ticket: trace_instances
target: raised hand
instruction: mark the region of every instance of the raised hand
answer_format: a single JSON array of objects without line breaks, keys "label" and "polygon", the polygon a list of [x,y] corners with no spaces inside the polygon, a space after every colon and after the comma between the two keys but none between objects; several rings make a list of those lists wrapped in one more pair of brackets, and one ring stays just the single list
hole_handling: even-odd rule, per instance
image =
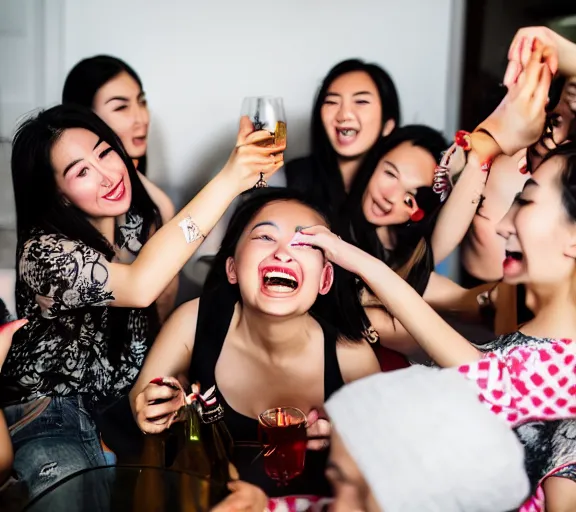
[{"label": "raised hand", "polygon": [[264,173],[264,177],[268,178],[284,165],[284,158],[283,153],[287,144],[274,145],[274,136],[264,130],[254,131],[252,122],[246,115],[240,118],[240,125],[236,145],[224,169],[231,180],[238,180],[241,190],[246,190],[254,186],[260,178],[260,173]]},{"label": "raised hand", "polygon": [[507,94],[495,111],[478,127],[490,133],[504,153],[511,156],[521,149],[528,147],[533,144],[541,137],[544,127],[546,116],[545,108],[548,100],[548,96],[552,75],[547,59],[550,52],[549,48],[544,46],[539,40],[535,40],[534,47],[526,67],[520,73],[517,80],[511,84]]},{"label": "raised hand", "polygon": [[544,60],[553,76],[558,70],[559,65],[558,56],[559,46],[564,44],[567,41],[547,27],[539,27],[527,27],[518,30],[509,48],[508,57],[509,62],[504,77],[503,84],[509,88],[517,81],[522,71],[526,69],[530,61],[537,40],[541,42],[548,50]]}]

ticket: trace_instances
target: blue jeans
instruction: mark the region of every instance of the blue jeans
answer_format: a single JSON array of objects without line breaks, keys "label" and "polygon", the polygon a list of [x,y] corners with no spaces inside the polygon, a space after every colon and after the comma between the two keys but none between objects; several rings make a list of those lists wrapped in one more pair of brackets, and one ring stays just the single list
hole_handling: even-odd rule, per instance
[{"label": "blue jeans", "polygon": [[9,427],[22,422],[10,431],[15,454],[14,468],[19,477],[26,485],[31,499],[63,478],[81,470],[91,467],[103,466],[107,464],[98,433],[90,414],[86,411],[82,397],[53,397],[47,407],[38,415],[27,421],[21,422],[24,415],[24,405],[19,404],[8,406],[3,409]]}]

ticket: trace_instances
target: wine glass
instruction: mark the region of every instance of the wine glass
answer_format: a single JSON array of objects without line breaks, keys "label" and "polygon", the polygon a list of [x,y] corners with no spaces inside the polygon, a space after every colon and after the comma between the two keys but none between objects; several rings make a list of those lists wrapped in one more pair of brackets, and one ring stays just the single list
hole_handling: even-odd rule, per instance
[{"label": "wine glass", "polygon": [[307,444],[307,434],[306,429],[307,425],[306,416],[302,411],[294,407],[278,407],[264,411],[259,417],[259,438],[263,448],[264,468],[268,476],[274,480],[278,481],[279,485],[286,485],[289,481],[302,473],[304,469]]},{"label": "wine glass", "polygon": [[[261,143],[267,146],[285,146],[287,135],[286,118],[283,101],[281,97],[262,96],[260,97],[246,97],[243,101],[241,111],[241,116],[248,116],[254,126],[254,130],[264,130],[269,132],[273,137],[273,142],[267,142]],[[260,178],[255,187],[260,188],[267,187],[267,183],[264,179],[264,173],[260,173]]]}]

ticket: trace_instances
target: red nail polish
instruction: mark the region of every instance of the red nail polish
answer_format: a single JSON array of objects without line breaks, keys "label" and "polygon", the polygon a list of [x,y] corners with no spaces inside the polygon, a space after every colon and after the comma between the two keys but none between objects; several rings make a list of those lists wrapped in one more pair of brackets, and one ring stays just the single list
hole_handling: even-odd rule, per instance
[{"label": "red nail polish", "polygon": [[151,384],[162,385],[163,383],[163,379],[162,377],[158,377],[156,378],[151,380],[150,382]]}]

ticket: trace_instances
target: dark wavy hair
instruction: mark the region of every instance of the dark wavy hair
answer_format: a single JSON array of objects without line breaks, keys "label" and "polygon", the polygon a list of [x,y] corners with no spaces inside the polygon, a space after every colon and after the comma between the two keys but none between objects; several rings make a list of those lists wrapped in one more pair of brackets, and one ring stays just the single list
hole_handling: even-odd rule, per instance
[{"label": "dark wavy hair", "polygon": [[[286,188],[271,188],[255,189],[245,192],[241,197],[241,202],[231,220],[204,286],[205,292],[216,293],[227,296],[234,303],[241,301],[239,287],[229,283],[226,274],[226,262],[229,257],[234,256],[239,239],[251,220],[268,204],[279,201],[296,202],[305,206],[319,214],[325,221],[327,226],[331,227],[327,215],[315,204],[314,200],[304,193]],[[352,341],[362,340],[365,331],[369,325],[360,303],[353,283],[349,278],[349,274],[335,265],[334,270],[334,283],[329,293],[323,296],[319,295],[311,309],[310,313],[334,326],[342,336]]]},{"label": "dark wavy hair", "polygon": [[[112,56],[104,55],[99,55],[93,57],[84,59],[79,62],[71,69],[66,78],[63,89],[62,98],[62,103],[79,105],[93,110],[94,99],[99,89],[108,82],[122,73],[125,72],[136,81],[142,91],[143,85],[139,76],[132,67],[120,59]],[[144,175],[146,175],[147,167],[147,156],[145,155],[138,159],[138,170]]]},{"label": "dark wavy hair", "polygon": [[[91,223],[87,215],[82,210],[66,201],[58,188],[51,159],[51,150],[66,129],[83,128],[97,135],[99,139],[105,141],[120,157],[127,168],[132,190],[130,211],[143,218],[143,226],[139,237],[141,244],[145,243],[151,231],[162,226],[159,210],[146,191],[138,175],[131,159],[126,153],[119,139],[110,127],[89,109],[74,105],[60,105],[41,112],[25,121],[19,126],[13,139],[11,167],[16,210],[17,232],[17,273],[23,245],[38,230],[48,233],[60,234],[71,240],[81,242],[101,253],[110,261],[115,255],[113,247]],[[111,308],[111,321],[112,331],[117,341],[109,345],[113,360],[131,339],[127,332],[129,308]],[[157,325],[156,306],[152,304],[148,309],[152,327]]]},{"label": "dark wavy hair", "polygon": [[547,153],[542,162],[543,163],[555,157],[561,157],[564,161],[564,163],[560,177],[561,198],[562,204],[569,218],[576,223],[576,141],[570,141],[559,146]]},{"label": "dark wavy hair", "polygon": [[[353,72],[364,72],[368,74],[376,86],[381,101],[382,111],[382,125],[380,131],[382,132],[387,121],[394,120],[395,126],[399,126],[401,119],[399,100],[396,88],[390,75],[380,66],[357,59],[351,59],[340,62],[331,69],[324,79],[317,94],[312,112],[311,133],[311,140],[312,176],[307,177],[307,187],[313,197],[322,198],[322,203],[337,211],[346,199],[346,193],[338,162],[338,156],[329,139],[322,121],[321,110],[330,87],[335,80],[341,76]],[[288,174],[288,186],[292,185]]]},{"label": "dark wavy hair", "polygon": [[396,247],[391,251],[384,248],[377,235],[376,228],[366,220],[362,208],[363,197],[369,182],[381,159],[389,152],[404,142],[408,142],[429,152],[438,164],[448,144],[440,132],[423,125],[408,125],[397,129],[389,136],[381,139],[368,154],[354,181],[347,201],[341,213],[339,227],[342,236],[348,238],[365,251],[385,262],[406,279],[422,295],[428,283],[429,277],[434,268],[434,259],[430,244],[430,240],[441,205],[440,196],[429,187],[420,187],[416,194],[418,205],[424,212],[424,218],[418,222],[411,222],[389,227],[396,242]]}]

